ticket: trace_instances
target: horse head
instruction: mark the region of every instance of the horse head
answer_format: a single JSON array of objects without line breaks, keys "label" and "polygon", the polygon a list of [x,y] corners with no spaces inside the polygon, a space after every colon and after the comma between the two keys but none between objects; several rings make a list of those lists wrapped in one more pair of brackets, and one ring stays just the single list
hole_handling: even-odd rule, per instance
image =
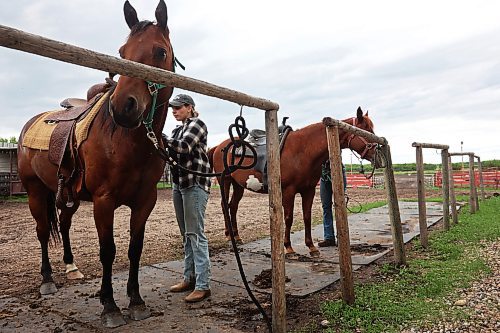
[{"label": "horse head", "polygon": [[[169,37],[167,8],[164,0],[160,0],[155,12],[156,22],[138,20],[136,11],[127,0],[124,5],[124,13],[126,22],[131,30],[126,42],[119,50],[120,58],[171,71],[174,71],[174,58],[173,49]],[[167,103],[173,91],[172,87],[165,88],[152,82],[147,82],[141,79],[124,76],[121,76],[110,99],[110,112],[114,120],[118,125],[128,128],[137,128],[150,111],[153,115],[156,107],[153,102],[157,97],[159,103]]]},{"label": "horse head", "polygon": [[[364,138],[358,135],[352,133],[348,133],[347,139],[347,147],[353,151],[357,152],[361,158],[370,161],[375,168],[379,168],[383,166],[383,162],[379,148],[378,144],[369,142]],[[374,125],[372,121],[369,117],[367,111],[364,115],[362,109],[358,106],[356,117],[351,118],[344,120],[344,122],[374,134]]]}]

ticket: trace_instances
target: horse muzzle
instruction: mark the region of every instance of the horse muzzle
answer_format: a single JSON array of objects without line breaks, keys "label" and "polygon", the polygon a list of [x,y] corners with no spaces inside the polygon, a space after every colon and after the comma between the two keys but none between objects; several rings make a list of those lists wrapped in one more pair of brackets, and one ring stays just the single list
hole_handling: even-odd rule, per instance
[{"label": "horse muzzle", "polygon": [[144,109],[140,110],[137,102],[135,98],[129,97],[122,108],[116,107],[111,98],[110,100],[109,111],[115,123],[120,126],[131,129],[136,128],[140,126],[142,122]]}]

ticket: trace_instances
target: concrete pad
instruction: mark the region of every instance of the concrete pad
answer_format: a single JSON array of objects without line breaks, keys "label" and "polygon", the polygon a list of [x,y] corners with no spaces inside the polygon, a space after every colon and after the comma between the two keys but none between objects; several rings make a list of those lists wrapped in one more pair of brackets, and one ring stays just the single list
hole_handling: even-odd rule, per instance
[{"label": "concrete pad", "polygon": [[[177,332],[238,332],[230,327],[231,321],[224,321],[207,314],[214,312],[211,299],[191,306],[182,299],[189,293],[172,293],[168,291],[170,286],[180,281],[182,276],[173,272],[149,266],[140,268],[140,278],[141,294],[152,313],[150,318],[140,321],[134,321],[127,317],[129,300],[126,294],[126,285],[129,273],[121,273],[113,275],[113,286],[115,299],[125,317],[128,324],[110,331],[129,332],[156,332],[160,331]],[[62,313],[78,322],[83,322],[96,329],[101,329],[100,315],[102,307],[96,293],[100,287],[100,280],[94,280],[88,283],[61,289],[56,295],[44,297],[43,305]],[[232,288],[213,282],[212,287],[213,295],[226,295],[230,292],[233,297],[246,297],[246,293],[238,288]]]}]

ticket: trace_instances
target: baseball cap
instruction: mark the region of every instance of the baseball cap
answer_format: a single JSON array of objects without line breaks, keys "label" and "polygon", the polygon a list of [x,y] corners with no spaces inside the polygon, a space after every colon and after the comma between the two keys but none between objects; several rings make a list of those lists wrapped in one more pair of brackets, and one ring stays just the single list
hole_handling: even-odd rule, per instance
[{"label": "baseball cap", "polygon": [[169,106],[180,106],[188,104],[189,105],[195,106],[195,103],[193,99],[188,95],[184,94],[180,94],[176,96],[175,96],[173,100],[169,102]]}]

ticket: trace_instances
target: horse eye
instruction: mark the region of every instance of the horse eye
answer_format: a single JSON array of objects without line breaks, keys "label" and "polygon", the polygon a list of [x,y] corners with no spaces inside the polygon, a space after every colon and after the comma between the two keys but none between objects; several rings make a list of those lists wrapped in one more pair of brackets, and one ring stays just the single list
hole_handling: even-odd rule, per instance
[{"label": "horse eye", "polygon": [[167,51],[165,49],[161,48],[157,48],[154,55],[155,57],[156,58],[160,60],[165,60],[167,56]]}]

